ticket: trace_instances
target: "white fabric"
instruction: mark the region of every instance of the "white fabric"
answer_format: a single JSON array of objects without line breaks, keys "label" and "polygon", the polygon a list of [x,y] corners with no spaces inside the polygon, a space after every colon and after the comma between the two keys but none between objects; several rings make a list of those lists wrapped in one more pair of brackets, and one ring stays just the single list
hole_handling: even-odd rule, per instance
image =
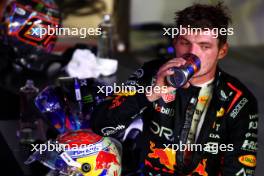
[{"label": "white fabric", "polygon": [[[212,84],[210,85],[207,84],[207,86],[203,86],[200,91],[199,93],[199,97],[202,96],[208,96],[207,102],[206,103],[202,109],[202,114],[198,123],[195,135],[195,141],[196,143],[199,134],[201,130],[202,126],[204,122],[205,116],[207,112],[209,106],[212,98],[212,95],[213,91],[212,93],[213,86]],[[199,103],[198,101],[197,106]]]},{"label": "white fabric", "polygon": [[76,77],[80,79],[89,78],[98,78],[100,75],[107,76],[114,74],[116,72],[118,64],[117,60],[102,58],[97,58],[90,50],[86,49],[77,49],[73,54],[71,61],[70,61],[66,67],[66,71],[69,75],[71,77]]}]

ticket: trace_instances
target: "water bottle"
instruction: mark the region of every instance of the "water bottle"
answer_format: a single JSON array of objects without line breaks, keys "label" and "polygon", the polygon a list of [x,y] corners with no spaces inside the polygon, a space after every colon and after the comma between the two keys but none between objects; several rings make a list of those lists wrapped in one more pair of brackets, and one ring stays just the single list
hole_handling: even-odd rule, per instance
[{"label": "water bottle", "polygon": [[20,119],[18,135],[20,143],[23,144],[29,144],[34,143],[36,139],[36,135],[37,135],[34,130],[35,130],[38,125],[37,113],[36,112],[34,104],[34,99],[37,94],[38,94],[39,90],[39,89],[34,86],[34,84],[33,80],[27,80],[25,85],[24,86],[20,88],[19,92],[20,98]]},{"label": "water bottle", "polygon": [[113,24],[111,18],[112,17],[108,14],[106,14],[105,16],[104,14],[103,21],[99,24],[99,28],[101,28],[101,34],[98,39],[98,46],[97,57],[100,58],[108,58],[112,59],[113,57]]}]

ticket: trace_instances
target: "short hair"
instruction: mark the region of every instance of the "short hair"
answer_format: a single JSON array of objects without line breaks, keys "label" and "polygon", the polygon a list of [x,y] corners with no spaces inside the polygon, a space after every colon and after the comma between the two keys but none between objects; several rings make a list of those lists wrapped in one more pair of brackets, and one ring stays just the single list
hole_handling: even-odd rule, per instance
[{"label": "short hair", "polygon": [[[227,7],[223,5],[223,2],[219,2],[219,3],[215,5],[195,4],[180,11],[176,12],[176,26],[188,27],[188,25],[192,28],[203,28],[201,29],[207,28],[211,29],[216,28],[221,29],[219,28],[224,28],[228,31],[228,24],[232,22],[230,17],[229,15],[229,11]],[[225,35],[221,35],[218,29],[218,37],[219,41],[218,46],[219,48],[223,46],[223,44],[225,44],[227,40],[227,34]]]}]

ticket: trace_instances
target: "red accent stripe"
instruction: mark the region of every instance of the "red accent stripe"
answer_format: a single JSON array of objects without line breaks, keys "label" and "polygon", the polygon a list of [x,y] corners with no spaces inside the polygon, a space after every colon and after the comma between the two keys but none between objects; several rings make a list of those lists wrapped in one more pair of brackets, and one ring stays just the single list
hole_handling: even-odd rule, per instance
[{"label": "red accent stripe", "polygon": [[66,129],[71,129],[71,125],[69,119],[69,117],[67,115],[65,118],[65,123],[66,121],[65,126],[66,124]]},{"label": "red accent stripe", "polygon": [[114,176],[118,176],[117,171],[114,171]]},{"label": "red accent stripe", "polygon": [[236,94],[229,107],[228,108],[227,112],[231,111],[230,110],[234,105],[237,100],[241,97],[242,93],[242,91],[241,91],[235,87],[230,83],[228,81],[227,85],[236,92]]}]

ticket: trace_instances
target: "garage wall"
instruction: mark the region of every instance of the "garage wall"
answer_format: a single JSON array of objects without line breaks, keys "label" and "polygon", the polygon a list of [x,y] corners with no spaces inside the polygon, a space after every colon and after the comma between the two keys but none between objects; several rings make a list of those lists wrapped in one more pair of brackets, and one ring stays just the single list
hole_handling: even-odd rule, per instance
[{"label": "garage wall", "polygon": [[[230,9],[232,13],[233,23],[234,24],[230,27],[234,27],[234,35],[230,37],[229,43],[233,46],[237,46],[260,45],[264,45],[264,33],[262,32],[264,29],[264,11],[261,9],[264,9],[264,1],[260,0],[249,0],[251,1],[243,0],[231,0],[233,1],[223,0]],[[201,1],[193,0],[178,1],[176,0],[131,0],[131,24],[140,24],[148,22],[159,22],[165,24],[174,24],[174,12],[178,10],[182,9],[196,2],[205,3],[214,3],[214,0],[199,0]]]}]

